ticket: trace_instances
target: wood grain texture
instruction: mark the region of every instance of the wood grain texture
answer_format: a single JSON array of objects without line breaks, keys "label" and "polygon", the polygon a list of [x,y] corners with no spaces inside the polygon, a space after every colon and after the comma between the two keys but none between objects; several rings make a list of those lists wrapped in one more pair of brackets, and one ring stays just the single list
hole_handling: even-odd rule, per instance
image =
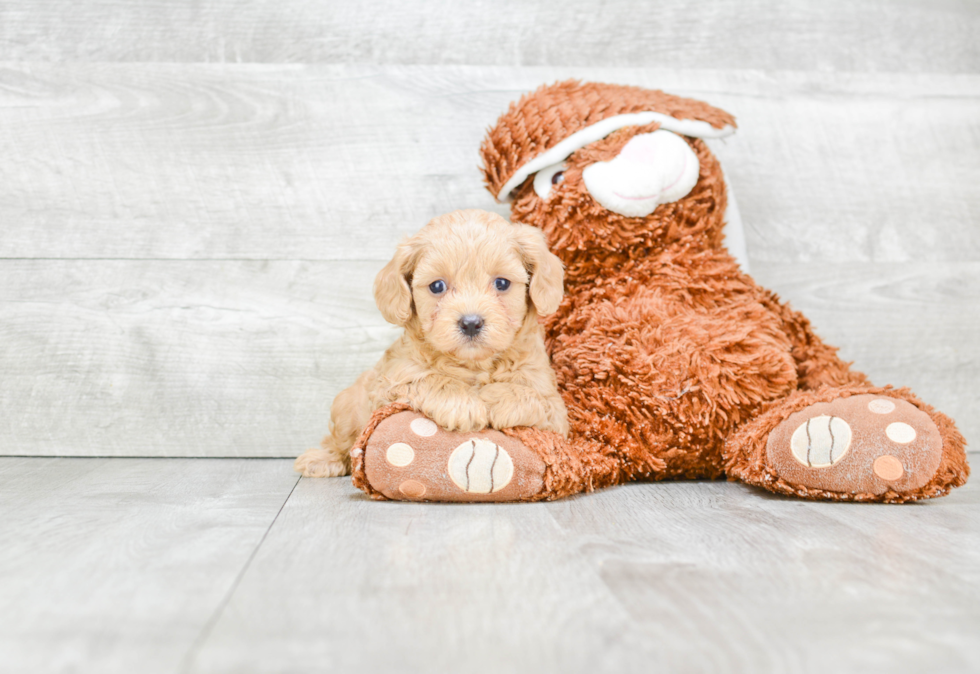
[{"label": "wood grain texture", "polygon": [[764,261],[847,261],[980,260],[980,84],[978,75],[845,75],[563,68],[402,67],[125,64],[5,65],[0,71],[0,184],[0,219],[5,225],[0,257],[35,258],[310,259],[387,260],[400,237],[412,233],[432,217],[463,206],[508,212],[482,188],[477,150],[487,126],[521,93],[544,83],[570,76],[658,87],[704,99],[736,113],[741,126],[738,135],[714,146],[737,194],[752,258]]},{"label": "wood grain texture", "polygon": [[317,62],[326,63],[622,66],[683,68],[784,69],[889,72],[977,72],[980,67],[980,49],[975,38],[980,31],[980,14],[975,3],[949,0],[782,2],[775,0],[688,3],[679,0],[639,3],[628,0],[569,0],[528,3],[515,0],[465,2],[376,0],[352,3],[299,0],[258,0],[245,3],[226,0],[127,3],[121,0],[30,2],[23,0],[0,5],[0,60],[65,61]]},{"label": "wood grain texture", "polygon": [[[62,260],[0,260],[0,407],[6,412],[0,427],[0,453],[23,455],[100,456],[294,456],[317,443],[326,430],[330,400],[377,360],[399,332],[384,321],[372,302],[371,283],[382,262],[313,262]],[[974,448],[980,440],[980,422],[975,414],[980,364],[975,336],[980,330],[980,263],[826,265],[818,263],[786,265],[758,264],[755,277],[787,298],[814,321],[817,331],[879,384],[909,385],[923,398],[955,418]]]},{"label": "wood grain texture", "polygon": [[[511,672],[607,671],[610,653],[629,633],[629,617],[577,550],[577,541],[567,539],[542,504],[452,506],[372,502],[351,487],[347,479],[302,480],[214,629],[192,662],[191,672],[343,671],[348,672]],[[652,643],[640,651],[652,657]]]},{"label": "wood grain texture", "polygon": [[371,294],[372,279],[382,263],[87,261],[9,261],[0,262],[0,368],[4,374],[0,394],[4,417],[0,427],[0,451],[9,454],[79,456],[295,456],[318,443],[327,428],[330,399],[376,361],[398,334],[377,312]]},{"label": "wood grain texture", "polygon": [[598,500],[551,504],[550,509],[559,525],[585,542],[580,547],[647,639],[657,639],[666,670],[779,672],[874,671],[914,672],[934,668],[970,672],[980,663],[980,643],[972,632],[980,617],[975,603],[978,574],[972,563],[980,530],[972,520],[978,504],[975,485],[949,501],[935,501],[920,509],[893,509],[878,505],[867,508],[802,502],[775,497],[732,484],[666,484],[599,494]]},{"label": "wood grain texture", "polygon": [[830,671],[967,672],[980,667],[980,643],[977,639],[980,541],[978,490],[972,484],[944,499],[908,507],[808,503],[773,496],[741,485],[720,483],[674,483],[631,485],[550,504],[492,505],[444,505],[371,502],[339,480],[301,480],[207,640],[190,658],[191,672],[376,671],[425,672],[609,672],[638,671],[818,673]]},{"label": "wood grain texture", "polygon": [[9,674],[63,672],[174,673],[227,596],[297,481],[288,461],[44,459],[4,458],[0,460],[0,570],[0,671]]},{"label": "wood grain texture", "polygon": [[776,291],[810,319],[823,340],[840,348],[840,355],[880,385],[908,386],[925,401],[954,418],[971,451],[980,450],[980,417],[975,413],[980,399],[976,382],[980,381],[980,349],[977,337],[980,332],[980,263],[938,264],[913,262],[903,263],[824,264],[820,263],[792,264],[756,263],[752,274],[762,284]]}]

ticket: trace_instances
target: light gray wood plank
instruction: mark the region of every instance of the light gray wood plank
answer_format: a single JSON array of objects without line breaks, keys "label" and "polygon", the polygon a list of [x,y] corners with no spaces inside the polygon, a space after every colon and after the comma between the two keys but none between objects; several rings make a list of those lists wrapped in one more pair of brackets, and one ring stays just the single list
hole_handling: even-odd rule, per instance
[{"label": "light gray wood plank", "polygon": [[0,460],[0,570],[0,671],[13,673],[84,672],[174,672],[227,596],[296,482],[288,461],[4,458]]},{"label": "light gray wood plank", "polygon": [[0,257],[117,258],[388,259],[399,237],[414,232],[431,217],[464,206],[507,212],[481,186],[477,150],[487,127],[522,91],[569,76],[658,87],[708,100],[737,114],[742,128],[736,136],[715,146],[738,196],[751,258],[766,261],[861,261],[980,260],[980,75],[769,73],[603,68],[546,68],[141,64],[8,64],[0,69],[0,179],[0,219],[5,228]]},{"label": "light gray wood plank", "polygon": [[739,484],[665,484],[629,487],[548,506],[567,536],[583,541],[580,547],[612,592],[628,610],[637,630],[658,641],[658,654],[667,671],[842,672],[873,671],[917,672],[927,670],[974,671],[980,663],[977,557],[980,553],[980,528],[976,523],[980,492],[972,484],[948,497],[907,508],[813,503],[778,497]]},{"label": "light gray wood plank", "polygon": [[511,65],[615,65],[752,69],[779,67],[806,70],[945,72],[978,71],[980,56],[975,38],[980,29],[977,7],[973,2],[911,0],[899,3],[880,0],[858,3],[836,0],[818,3],[753,0],[749,2],[701,2],[695,7],[679,0],[644,3],[625,1],[568,0],[527,3],[514,0],[463,3],[440,0],[407,3],[390,0],[345,3],[302,0],[239,2],[228,0],[126,3],[119,0],[35,2],[6,2],[0,9],[0,60],[94,61],[325,62]]},{"label": "light gray wood plank", "polygon": [[[370,501],[343,479],[301,480],[209,637],[191,659],[190,672],[498,672],[607,671],[611,653],[630,631],[628,616],[603,586],[592,567],[584,563],[573,541],[566,540],[542,504],[450,506]],[[637,656],[653,657],[652,645],[637,644]]]},{"label": "light gray wood plank", "polygon": [[[399,331],[383,321],[372,300],[371,283],[382,262],[309,262],[37,260],[0,260],[0,406],[5,412],[0,428],[0,453],[28,455],[103,456],[294,456],[317,443],[326,430],[330,400],[377,360]],[[975,448],[980,442],[980,422],[975,413],[980,365],[975,337],[980,327],[980,263],[827,265],[757,265],[756,276],[813,319],[819,333],[879,384],[909,385],[927,401],[954,417]]]},{"label": "light gray wood plank", "polygon": [[868,374],[874,383],[911,387],[920,398],[954,418],[973,451],[980,450],[980,419],[976,412],[980,399],[980,347],[976,336],[980,333],[980,263],[934,264],[915,262],[905,263],[824,264],[820,263],[792,264],[756,263],[752,269],[757,280],[778,293],[811,320],[817,331],[826,342],[840,347],[840,357],[853,362],[855,368]]},{"label": "light gray wood plank", "polygon": [[298,66],[91,65],[56,66],[12,65],[0,71],[0,148],[9,159],[0,169],[0,179],[10,184],[0,199],[0,218],[9,228],[0,249],[2,257],[379,259],[389,258],[400,235],[416,232],[432,216],[474,203],[492,204],[475,168],[476,151],[486,118],[461,113],[469,104],[449,97],[439,72],[412,85],[396,72],[380,73],[370,68],[313,68]]},{"label": "light gray wood plank", "polygon": [[5,411],[0,426],[0,452],[8,454],[79,456],[295,456],[319,442],[327,428],[330,399],[375,362],[399,333],[378,314],[371,293],[372,278],[383,263],[87,261],[7,261],[0,261],[0,406]]},{"label": "light gray wood plank", "polygon": [[790,89],[781,82],[756,96],[747,91],[709,97],[722,107],[736,110],[742,129],[717,150],[738,198],[751,259],[772,262],[792,261],[857,262],[913,262],[925,260],[980,260],[980,202],[964,180],[980,181],[980,153],[971,148],[980,138],[980,90],[968,84],[951,97],[919,88],[920,79],[906,81],[907,87],[874,86],[861,78],[829,87],[813,78],[799,78]]},{"label": "light gray wood plank", "polygon": [[298,672],[332,670],[350,672],[579,672],[680,671],[689,672],[971,671],[980,665],[978,563],[980,556],[979,498],[972,484],[947,498],[911,507],[816,504],[781,498],[742,485],[721,483],[636,484],[549,504],[492,506],[374,503],[354,492],[346,480],[302,480],[207,638],[190,659],[192,672]]}]

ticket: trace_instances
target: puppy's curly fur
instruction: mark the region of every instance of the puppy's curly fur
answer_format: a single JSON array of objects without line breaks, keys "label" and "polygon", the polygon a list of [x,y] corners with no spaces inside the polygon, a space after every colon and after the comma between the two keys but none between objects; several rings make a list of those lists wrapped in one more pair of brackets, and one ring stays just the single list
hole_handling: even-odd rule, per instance
[{"label": "puppy's curly fur", "polygon": [[567,416],[545,348],[539,317],[555,313],[563,295],[563,269],[560,260],[548,250],[541,231],[531,226],[510,223],[494,213],[464,209],[435,218],[418,233],[400,245],[394,258],[377,275],[374,291],[378,307],[387,321],[404,327],[404,333],[388,350],[376,365],[335,398],[331,410],[330,431],[319,448],[308,450],[296,460],[294,468],[308,478],[350,474],[350,450],[374,411],[392,402],[406,403],[448,430],[470,432],[489,427],[501,429],[524,425],[568,434]]}]

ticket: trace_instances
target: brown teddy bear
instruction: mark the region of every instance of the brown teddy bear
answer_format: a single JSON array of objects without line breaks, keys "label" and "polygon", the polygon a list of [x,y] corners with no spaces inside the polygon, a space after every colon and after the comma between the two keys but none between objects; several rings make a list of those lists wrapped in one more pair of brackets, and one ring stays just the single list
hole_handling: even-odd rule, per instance
[{"label": "brown teddy bear", "polygon": [[[551,499],[629,481],[729,477],[776,492],[817,499],[898,502],[940,496],[965,483],[969,472],[962,438],[952,420],[916,398],[909,390],[875,387],[814,333],[807,319],[745,274],[723,245],[727,192],[720,165],[701,139],[724,136],[735,129],[732,116],[702,102],[635,87],[568,81],[540,88],[511,106],[491,129],[481,149],[486,183],[496,198],[511,201],[512,220],[538,227],[566,267],[566,295],[557,312],[544,319],[547,345],[569,416],[569,437],[527,427],[456,434],[416,420],[422,416],[401,404],[378,409],[352,451],[354,484],[378,499],[449,501],[502,501]],[[387,450],[406,444],[415,448],[411,464]]]}]

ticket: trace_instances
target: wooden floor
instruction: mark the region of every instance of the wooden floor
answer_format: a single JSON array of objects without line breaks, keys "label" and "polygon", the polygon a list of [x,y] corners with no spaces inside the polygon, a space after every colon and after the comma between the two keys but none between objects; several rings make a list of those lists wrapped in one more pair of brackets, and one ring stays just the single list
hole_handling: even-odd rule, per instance
[{"label": "wooden floor", "polygon": [[544,505],[444,505],[371,502],[345,479],[298,480],[286,459],[0,458],[0,672],[229,672],[745,672],[976,672],[980,667],[980,491],[974,482],[944,499],[906,506],[808,503],[725,482],[636,484]]},{"label": "wooden floor", "polygon": [[980,4],[953,0],[554,1],[236,0],[4,0],[0,13],[0,673],[505,672],[945,672],[980,672],[980,488],[973,483],[938,501],[899,507],[801,502],[726,483],[636,484],[551,504],[450,506],[370,502],[345,480],[298,480],[287,459],[320,440],[331,398],[375,360],[396,334],[373,307],[370,282],[402,238],[438,214],[466,206],[506,212],[481,186],[477,150],[486,129],[522,92],[570,77],[642,85],[703,99],[736,115],[739,133],[712,146],[739,201],[752,274],[809,316],[822,336],[877,383],[904,385],[955,419],[974,449],[980,437]]}]

